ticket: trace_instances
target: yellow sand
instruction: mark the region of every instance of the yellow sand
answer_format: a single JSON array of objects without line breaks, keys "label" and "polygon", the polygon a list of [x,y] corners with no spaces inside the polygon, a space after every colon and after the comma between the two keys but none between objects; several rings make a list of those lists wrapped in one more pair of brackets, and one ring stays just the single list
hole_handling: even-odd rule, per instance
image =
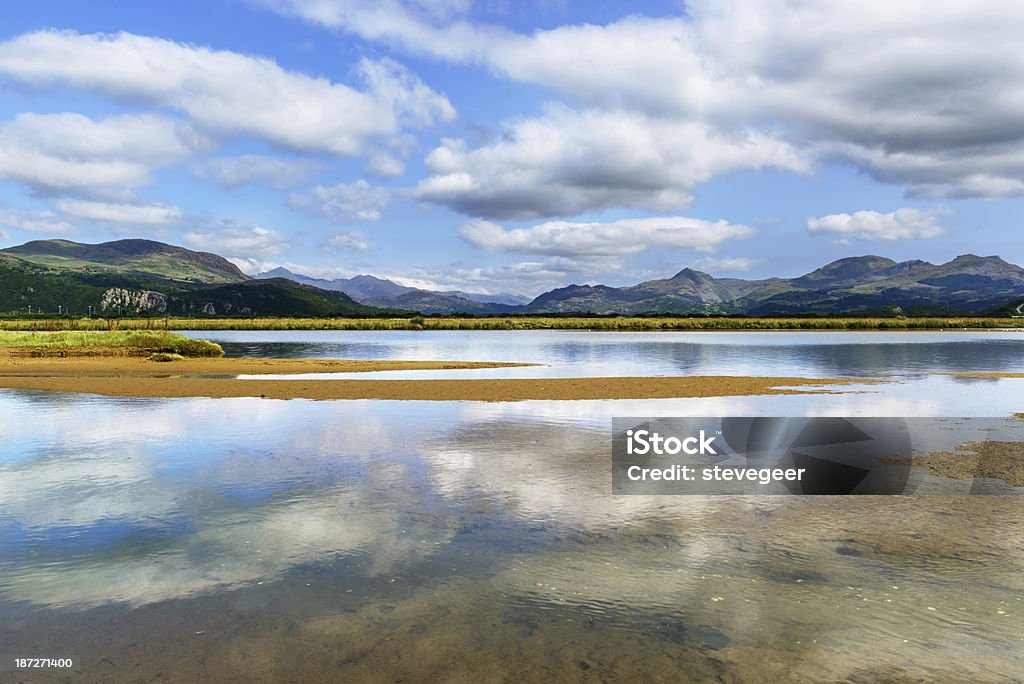
[{"label": "yellow sand", "polygon": [[797,387],[811,390],[826,385],[865,382],[861,380],[787,377],[742,377],[720,376],[674,377],[617,377],[595,378],[358,380],[255,379],[249,380],[190,376],[331,373],[396,370],[491,368],[530,364],[467,362],[321,360],[285,359],[188,359],[164,363],[129,357],[83,357],[74,358],[0,358],[0,388],[73,392],[124,397],[260,397],[278,399],[385,399],[490,401],[673,398],[799,393]]}]

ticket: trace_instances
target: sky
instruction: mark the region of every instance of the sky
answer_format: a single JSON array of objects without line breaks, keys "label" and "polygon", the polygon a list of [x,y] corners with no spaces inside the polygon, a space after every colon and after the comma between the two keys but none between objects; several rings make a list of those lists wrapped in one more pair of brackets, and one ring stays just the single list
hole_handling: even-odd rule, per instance
[{"label": "sky", "polygon": [[1024,201],[1024,4],[1018,1],[658,0],[625,3],[596,0],[180,0],[174,3],[31,1],[5,3],[0,23],[0,247],[50,237],[90,242],[143,237],[224,255],[250,274],[280,266],[321,278],[367,273],[426,288],[531,295],[572,283],[633,284],[691,267],[721,277],[795,277],[838,258],[868,254],[941,263],[967,252],[1024,264],[1024,242],[1018,239]]}]

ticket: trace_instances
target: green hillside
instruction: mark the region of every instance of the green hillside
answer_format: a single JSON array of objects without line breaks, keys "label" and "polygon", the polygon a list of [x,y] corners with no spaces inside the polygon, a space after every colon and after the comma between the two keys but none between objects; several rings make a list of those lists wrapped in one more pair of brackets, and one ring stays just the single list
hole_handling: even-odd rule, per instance
[{"label": "green hillside", "polygon": [[89,306],[97,306],[106,288],[86,282],[77,275],[22,261],[8,255],[0,254],[0,313],[28,313],[37,311],[58,312],[67,307],[71,312],[86,313]]},{"label": "green hillside", "polygon": [[222,257],[146,240],[125,240],[89,246],[62,240],[43,240],[0,251],[0,315],[81,315],[122,316],[151,315],[238,316],[357,316],[409,315],[410,311],[379,308],[356,303],[344,293],[325,290],[284,279],[251,280]]},{"label": "green hillside", "polygon": [[1020,297],[1010,302],[993,308],[988,315],[997,316],[1003,316],[1024,317],[1024,297]]},{"label": "green hillside", "polygon": [[282,278],[272,278],[225,285],[183,293],[169,297],[167,303],[167,313],[174,315],[247,316],[374,316],[411,315],[410,311],[378,308],[359,304],[342,292],[325,290],[301,284]]},{"label": "green hillside", "polygon": [[93,245],[63,240],[40,240],[1,250],[0,254],[4,253],[35,264],[90,273],[108,272],[133,274],[186,283],[212,284],[241,282],[249,279],[235,265],[222,257],[149,240],[127,239]]}]

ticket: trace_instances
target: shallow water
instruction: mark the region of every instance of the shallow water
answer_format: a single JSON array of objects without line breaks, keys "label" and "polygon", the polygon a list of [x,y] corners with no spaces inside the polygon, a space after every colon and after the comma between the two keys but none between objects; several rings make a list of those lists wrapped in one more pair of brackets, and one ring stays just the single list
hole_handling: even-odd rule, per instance
[{"label": "shallow water", "polygon": [[[945,337],[930,350],[924,333],[888,352],[883,341],[858,338],[874,349],[842,372],[857,377],[883,366],[902,381],[865,394],[628,401],[485,403],[228,399],[123,399],[0,390],[0,646],[4,655],[78,655],[84,667],[70,681],[675,681],[914,680],[1013,681],[1024,671],[1024,508],[1019,497],[652,497],[611,495],[609,427],[612,415],[1009,415],[1020,380],[968,382],[915,374],[958,360],[972,370],[1008,370],[1024,358],[1024,336],[976,339],[973,355]],[[602,349],[534,356],[557,369],[619,357],[623,367],[668,368],[681,357],[656,345],[650,363],[614,346],[615,335],[593,334]],[[411,358],[451,358],[480,360],[486,344],[441,340],[413,355],[384,335],[377,346]],[[793,366],[793,347],[835,343],[812,332],[795,344],[775,345],[754,334],[742,348],[771,347],[770,373],[805,375]],[[539,346],[505,332],[490,353],[501,357]],[[830,376],[834,350],[810,349],[808,366]],[[53,672],[17,675],[23,681],[54,681]],[[710,349],[702,357],[733,353]]]},{"label": "shallow water", "polygon": [[763,375],[819,377],[918,377],[931,372],[999,371],[1020,372],[1024,367],[1024,331],[886,332],[623,332],[607,333],[568,331],[206,331],[186,334],[219,342],[228,356],[487,361],[547,364],[547,374],[580,376],[689,375]]},{"label": "shallow water", "polygon": [[[530,402],[531,406],[506,405],[503,409],[528,417],[536,413],[574,417],[603,424],[613,415],[847,415],[870,416],[1004,416],[1024,410],[1024,379],[950,376],[942,373],[973,372],[1024,372],[1024,331],[900,332],[704,332],[592,333],[572,331],[215,331],[190,334],[220,342],[228,356],[240,356],[529,362],[539,366],[469,370],[395,371],[344,374],[345,379],[512,378],[689,375],[778,376],[883,379],[886,383],[839,386],[840,394],[820,394],[607,402]],[[331,374],[312,374],[271,377],[314,380],[339,377]]]}]

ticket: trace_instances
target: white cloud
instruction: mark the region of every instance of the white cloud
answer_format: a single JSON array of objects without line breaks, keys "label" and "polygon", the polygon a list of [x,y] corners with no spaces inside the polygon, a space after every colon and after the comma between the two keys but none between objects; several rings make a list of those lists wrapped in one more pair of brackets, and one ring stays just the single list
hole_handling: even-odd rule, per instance
[{"label": "white cloud", "polygon": [[[293,273],[326,280],[347,278],[366,273],[357,266],[355,267],[350,263],[344,266],[333,265],[327,266],[276,260],[272,258],[266,259],[254,258],[230,257],[227,259],[237,266],[245,273],[250,275],[272,270],[279,267],[287,269]],[[408,279],[398,275],[373,271],[376,277],[388,279],[404,285]]]},{"label": "white cloud", "polygon": [[892,212],[882,213],[875,211],[857,211],[852,214],[846,213],[833,214],[818,218],[812,217],[807,220],[807,227],[810,232],[829,233],[842,238],[856,238],[864,240],[883,240],[888,241],[912,239],[925,239],[939,237],[948,232],[939,223],[940,217],[950,215],[950,211],[943,208],[927,211],[911,208],[902,208]]},{"label": "white cloud", "polygon": [[372,246],[367,236],[363,233],[359,231],[347,231],[333,234],[326,239],[323,246],[332,251],[357,252],[368,250]]},{"label": "white cloud", "polygon": [[350,184],[340,184],[328,187],[318,185],[307,194],[295,193],[289,197],[288,204],[291,208],[325,216],[338,223],[365,222],[378,221],[381,217],[381,213],[390,201],[390,192],[384,188],[372,186],[363,179]]},{"label": "white cloud", "polygon": [[193,175],[201,179],[210,180],[226,188],[234,188],[248,184],[261,183],[280,190],[296,186],[304,182],[323,167],[316,161],[301,159],[284,159],[267,155],[248,154],[239,156],[210,158],[193,164],[191,168]]},{"label": "white cloud", "polygon": [[151,170],[182,161],[207,144],[187,125],[168,118],[151,115],[125,115],[108,117],[97,121],[77,113],[42,114],[22,113],[10,121],[0,123],[0,179],[23,183],[33,190],[41,193],[98,195],[110,197],[130,197],[132,189],[150,182]]},{"label": "white cloud", "polygon": [[267,262],[261,259],[242,257],[224,257],[237,267],[244,273],[250,275],[254,275],[266,271],[271,270],[279,265],[271,262]]},{"label": "white cloud", "polygon": [[130,227],[142,226],[147,227],[172,225],[182,219],[183,213],[179,207],[162,204],[132,204],[66,199],[59,199],[54,202],[54,207],[64,214],[80,219],[109,224],[123,224]]},{"label": "white cloud", "polygon": [[750,270],[759,263],[759,260],[743,257],[704,257],[694,262],[693,267],[698,270],[710,272],[714,274],[722,272],[745,272]]},{"label": "white cloud", "polygon": [[188,246],[199,250],[228,255],[238,266],[238,260],[259,259],[283,253],[291,247],[286,237],[272,230],[258,225],[243,225],[225,222],[217,226],[193,229],[183,234],[183,240]]},{"label": "white cloud", "polygon": [[750,238],[756,233],[752,228],[720,220],[714,222],[684,217],[652,217],[633,219],[625,219],[607,223],[577,223],[562,221],[550,221],[528,228],[506,229],[489,221],[478,220],[463,224],[459,229],[460,235],[475,246],[490,251],[545,255],[570,258],[605,257],[618,257],[635,254],[653,248],[683,248],[712,253],[718,244],[728,240]]},{"label": "white cloud", "polygon": [[[458,13],[460,4],[464,10],[469,3],[437,2],[386,0],[249,0],[253,4],[260,5],[281,13],[298,17],[316,24],[350,31],[370,40],[380,40],[416,53],[454,61],[486,61],[485,51],[488,41],[496,49],[500,49],[506,41],[516,40],[515,34],[497,27],[473,25],[460,21],[445,27],[436,27],[433,22]],[[436,8],[446,4],[451,12],[422,12],[427,4]]]},{"label": "white cloud", "polygon": [[474,0],[412,0],[411,6],[433,17],[440,19],[450,18],[451,16],[466,13],[472,6]]},{"label": "white cloud", "polygon": [[[1024,24],[1024,4],[1011,0],[990,0],[981,7],[969,2],[916,0],[845,3],[826,1],[696,0],[686,3],[686,16],[650,18],[630,16],[606,25],[571,25],[519,34],[502,27],[428,15],[411,3],[391,0],[253,0],[276,11],[447,62],[480,65],[505,78],[552,88],[584,111],[631,110],[655,130],[669,126],[703,126],[709,139],[726,135],[778,137],[806,155],[851,162],[882,181],[898,184],[910,195],[942,197],[1024,196],[1024,47],[1019,27]],[[532,168],[544,164],[538,156],[523,171],[529,178],[504,182],[473,167],[432,179],[424,196],[486,216],[477,199],[527,185]],[[557,133],[545,137],[557,143],[573,126],[560,120]],[[600,140],[580,141],[582,158],[589,148],[601,149]],[[553,158],[545,175],[558,180],[561,169]],[[482,150],[480,156],[493,157],[505,144]],[[501,172],[518,175],[511,158]],[[730,170],[708,166],[711,175]],[[538,203],[537,216],[551,201]],[[669,154],[662,167],[678,156]]]},{"label": "white cloud", "polygon": [[[52,211],[22,211],[0,206],[0,226],[49,235],[67,235],[77,232],[75,227]],[[9,239],[10,235],[4,232],[4,239]]]},{"label": "white cloud", "polygon": [[446,97],[433,91],[414,74],[392,59],[384,58],[376,61],[364,58],[360,61],[357,71],[362,81],[378,103],[386,105],[403,126],[429,126],[438,121],[450,122],[456,118],[456,112]]},{"label": "white cloud", "polygon": [[272,259],[230,257],[229,259],[244,272],[250,275],[272,270],[279,267],[285,268],[293,273],[329,280],[339,278],[349,278],[359,273],[350,268],[333,266],[329,267],[291,262],[283,262]]},{"label": "white cloud", "polygon": [[570,273],[576,273],[575,265],[563,258],[552,258],[541,261],[527,261],[498,266],[467,268],[414,269],[403,274],[387,276],[393,281],[406,286],[436,291],[446,291],[455,289],[466,292],[491,294],[505,292],[532,296],[560,285]]},{"label": "white cloud", "polygon": [[23,34],[0,44],[0,71],[32,86],[64,84],[120,99],[141,101],[186,112],[202,128],[226,134],[250,134],[277,145],[299,150],[322,150],[345,156],[359,153],[369,137],[398,133],[402,125],[425,125],[454,118],[455,112],[445,96],[426,87],[419,79],[392,60],[361,60],[356,73],[367,89],[363,91],[341,84],[284,69],[271,59],[189,45],[167,40],[125,33],[82,35],[72,31],[47,30]]},{"label": "white cloud", "polygon": [[403,162],[391,155],[385,154],[374,154],[369,158],[366,169],[368,175],[378,178],[395,178],[401,176],[405,171],[405,166]]},{"label": "white cloud", "polygon": [[878,179],[903,186],[907,197],[938,199],[1024,197],[1024,140],[998,140],[976,146],[957,146],[953,144],[942,150],[937,141],[934,148],[900,152],[895,152],[883,144],[864,146],[849,144],[835,144],[821,149],[838,150],[841,156],[853,161]]},{"label": "white cloud", "polygon": [[757,132],[723,134],[704,124],[653,118],[625,110],[576,112],[558,106],[542,117],[516,121],[497,142],[470,151],[462,140],[446,140],[425,159],[429,175],[414,192],[419,199],[443,204],[461,213],[495,219],[516,219],[566,216],[609,207],[632,207],[655,211],[679,210],[691,204],[694,185],[722,173],[745,168],[778,167],[804,172],[809,162],[790,146],[776,138]]}]

